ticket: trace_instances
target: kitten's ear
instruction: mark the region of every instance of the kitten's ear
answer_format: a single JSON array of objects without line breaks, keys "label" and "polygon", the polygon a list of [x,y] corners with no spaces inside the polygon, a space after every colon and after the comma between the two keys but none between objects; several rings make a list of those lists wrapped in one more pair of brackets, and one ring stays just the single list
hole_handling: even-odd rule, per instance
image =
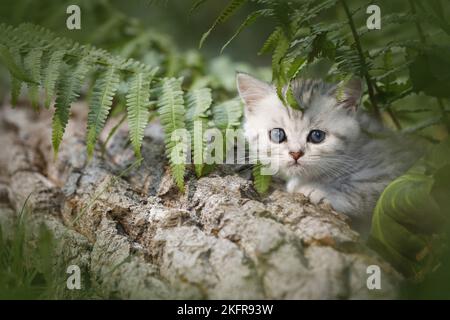
[{"label": "kitten's ear", "polygon": [[241,98],[244,102],[246,106],[250,109],[261,100],[266,97],[274,90],[272,86],[265,82],[259,80],[245,73],[238,72],[236,76],[237,89]]},{"label": "kitten's ear", "polygon": [[336,93],[339,106],[343,107],[350,110],[356,111],[360,103],[363,91],[363,83],[361,79],[353,76],[350,80],[339,83],[337,89],[337,93]]}]

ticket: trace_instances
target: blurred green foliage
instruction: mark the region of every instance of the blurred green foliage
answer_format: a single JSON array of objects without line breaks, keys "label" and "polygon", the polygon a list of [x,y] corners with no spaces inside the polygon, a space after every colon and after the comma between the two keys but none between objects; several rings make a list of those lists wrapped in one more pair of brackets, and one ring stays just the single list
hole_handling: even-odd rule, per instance
[{"label": "blurred green foliage", "polygon": [[[45,225],[41,225],[37,230],[31,230],[27,221],[30,215],[24,206],[12,225],[0,225],[0,299],[84,299],[97,297],[94,291],[83,282],[81,289],[77,290],[68,290],[66,284],[68,275],[52,233]],[[3,232],[3,228],[8,228],[7,232]]]},{"label": "blurred green foliage", "polygon": [[450,198],[447,196],[450,189],[450,140],[446,141],[432,147],[428,154],[415,165],[404,175],[395,180],[385,189],[378,202],[374,212],[371,236],[369,243],[385,256],[399,270],[409,277],[419,280],[439,265],[442,251],[447,249],[448,237],[446,229],[450,218],[449,211]]}]

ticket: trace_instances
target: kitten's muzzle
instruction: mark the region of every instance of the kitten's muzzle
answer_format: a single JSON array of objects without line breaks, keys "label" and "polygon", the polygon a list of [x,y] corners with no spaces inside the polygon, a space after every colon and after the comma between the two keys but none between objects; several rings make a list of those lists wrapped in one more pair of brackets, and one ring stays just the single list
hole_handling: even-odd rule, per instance
[{"label": "kitten's muzzle", "polygon": [[304,155],[305,154],[301,151],[296,151],[298,152],[289,152],[289,155],[296,161]]}]

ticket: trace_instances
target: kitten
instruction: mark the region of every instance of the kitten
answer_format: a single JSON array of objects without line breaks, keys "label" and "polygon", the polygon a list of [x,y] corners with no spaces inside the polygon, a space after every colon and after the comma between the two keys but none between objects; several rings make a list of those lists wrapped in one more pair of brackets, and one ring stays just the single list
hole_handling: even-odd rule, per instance
[{"label": "kitten", "polygon": [[362,82],[357,79],[352,79],[345,84],[330,84],[315,80],[294,80],[291,85],[294,96],[303,111],[284,106],[277,94],[275,87],[243,73],[237,73],[237,85],[240,96],[245,104],[245,114],[244,131],[249,144],[258,143],[265,148],[272,148],[267,160],[278,161],[281,173],[287,180],[287,192],[299,192],[310,198],[313,203],[329,203],[336,211],[344,213],[351,217],[355,227],[365,234],[368,230],[373,209],[382,191],[390,182],[409,168],[417,158],[417,153],[407,146],[409,142],[402,136],[389,133],[380,123],[358,108],[362,92]]}]

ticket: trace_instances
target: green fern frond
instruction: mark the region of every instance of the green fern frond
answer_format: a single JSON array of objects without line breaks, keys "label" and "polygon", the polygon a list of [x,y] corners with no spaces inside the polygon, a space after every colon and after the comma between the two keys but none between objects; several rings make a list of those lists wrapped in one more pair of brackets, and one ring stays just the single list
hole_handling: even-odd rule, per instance
[{"label": "green fern frond", "polygon": [[192,6],[191,7],[189,11],[190,15],[191,14],[196,10],[202,5],[209,0],[196,0]]},{"label": "green fern frond", "polygon": [[[11,84],[11,102],[13,107],[17,105],[19,97],[21,93],[23,82],[17,78],[11,73],[10,72]],[[18,65],[22,65],[23,64],[21,54],[20,56],[20,51],[16,48],[12,48],[11,51],[16,64]]]},{"label": "green fern frond", "polygon": [[97,80],[94,87],[87,122],[87,134],[86,138],[87,152],[89,157],[92,156],[97,138],[104,126],[112,104],[114,96],[118,88],[120,81],[120,76],[116,69],[112,68],[103,72]]},{"label": "green fern frond", "polygon": [[[18,65],[16,59],[11,53],[9,49],[4,45],[0,44],[0,62],[6,66],[13,77],[19,80],[26,82],[33,82],[33,79],[32,79],[28,76],[26,71],[24,70],[22,66]],[[16,49],[16,53],[18,52]]]},{"label": "green fern frond", "polygon": [[281,36],[282,30],[281,28],[275,28],[275,29],[269,36],[266,40],[261,48],[258,53],[258,55],[260,55],[268,53],[274,50],[280,36]]},{"label": "green fern frond", "polygon": [[266,194],[269,189],[272,177],[271,175],[265,175],[261,174],[261,170],[264,166],[259,162],[253,167],[252,172],[254,180],[254,185],[259,194],[263,195]]},{"label": "green fern frond", "polygon": [[231,0],[227,5],[222,11],[209,29],[202,36],[199,44],[199,48],[201,48],[204,42],[211,32],[220,24],[224,22],[238,10],[247,0]]},{"label": "green fern frond", "polygon": [[148,123],[149,113],[150,83],[153,77],[153,73],[137,73],[132,78],[126,99],[130,137],[131,142],[135,153],[138,158],[141,158],[141,147],[144,134],[144,129]]},{"label": "green fern frond", "polygon": [[240,126],[243,113],[243,107],[242,103],[240,99],[233,99],[224,102],[220,104],[214,106],[212,110],[213,114],[213,120],[216,127],[223,131],[229,128],[236,128]]},{"label": "green fern frond", "polygon": [[[181,87],[182,79],[169,78],[171,79],[163,79],[160,88],[160,94],[157,105],[161,123],[164,129],[165,136],[166,154],[169,160],[171,171],[176,183],[180,190],[184,190],[184,185],[185,163],[180,163],[180,159],[176,159],[176,155],[172,152],[175,146],[175,142],[172,139],[172,134],[178,129],[185,129],[185,111],[183,97],[183,92]],[[181,146],[186,149],[190,146]]]},{"label": "green fern frond", "polygon": [[316,17],[322,12],[335,6],[340,0],[325,0],[327,1],[322,1],[316,5],[308,9],[304,14],[304,21],[309,21]]},{"label": "green fern frond", "polygon": [[48,61],[46,68],[44,68],[42,78],[43,79],[42,84],[45,94],[45,98],[44,107],[49,108],[52,100],[55,94],[55,90],[56,82],[58,78],[59,74],[59,70],[61,66],[65,54],[65,50],[57,50],[52,53]]},{"label": "green fern frond", "polygon": [[14,108],[17,105],[19,97],[21,93],[22,86],[23,82],[11,76],[11,103]]},{"label": "green fern frond", "polygon": [[370,68],[372,65],[371,61],[365,61],[365,65],[358,54],[357,50],[348,46],[342,45],[337,48],[336,52],[336,56],[335,60],[337,68],[341,73],[346,74],[352,74],[361,76],[366,68]]},{"label": "green fern frond", "polygon": [[272,14],[272,10],[268,9],[262,9],[253,12],[249,15],[247,17],[243,22],[238,28],[232,36],[222,47],[220,53],[222,54],[225,49],[242,31],[246,28],[253,24],[261,17],[265,16],[269,16]]},{"label": "green fern frond", "polygon": [[25,57],[24,60],[24,66],[33,82],[28,84],[29,91],[29,95],[31,102],[32,107],[36,110],[40,109],[39,108],[39,84],[41,80],[41,62],[43,51],[38,49],[30,51]]},{"label": "green fern frond", "polygon": [[76,66],[68,68],[62,72],[58,81],[55,105],[55,110],[52,121],[52,140],[54,152],[56,157],[65,131],[66,126],[68,122],[70,114],[70,109],[71,105],[79,96],[83,81],[90,69],[89,56],[78,62]]},{"label": "green fern frond", "polygon": [[284,70],[286,70],[290,68],[289,60],[284,59],[288,51],[290,43],[284,32],[281,32],[278,38],[278,40],[272,56],[272,78],[276,85],[277,89],[278,96],[282,99],[282,88],[287,82]]},{"label": "green fern frond", "polygon": [[[206,146],[206,142],[204,138],[204,134],[208,127],[209,118],[207,113],[212,103],[211,89],[207,88],[194,90],[186,94],[186,100],[187,110],[186,115],[187,127],[191,136],[191,150],[193,150],[193,160],[196,173],[198,177],[202,176],[204,165],[204,161],[203,157]],[[199,139],[195,138],[199,137]]]}]

